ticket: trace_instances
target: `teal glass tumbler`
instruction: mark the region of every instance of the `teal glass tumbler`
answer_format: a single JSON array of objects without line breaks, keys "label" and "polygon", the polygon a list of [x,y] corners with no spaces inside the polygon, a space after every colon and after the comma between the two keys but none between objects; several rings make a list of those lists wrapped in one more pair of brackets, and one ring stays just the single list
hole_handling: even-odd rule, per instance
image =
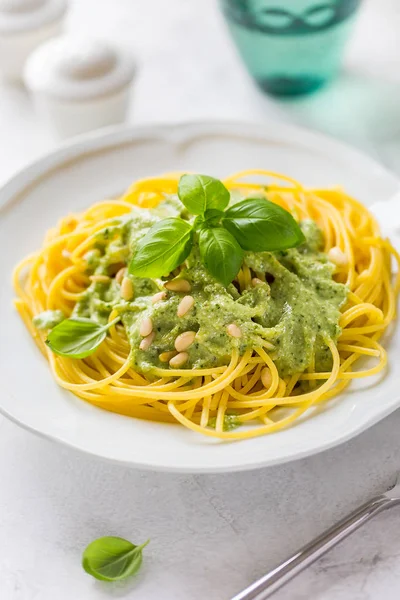
[{"label": "teal glass tumbler", "polygon": [[350,33],[361,0],[220,0],[221,7],[233,39],[249,71],[262,90],[277,96],[291,96],[312,93],[334,77],[339,70],[345,45]]}]

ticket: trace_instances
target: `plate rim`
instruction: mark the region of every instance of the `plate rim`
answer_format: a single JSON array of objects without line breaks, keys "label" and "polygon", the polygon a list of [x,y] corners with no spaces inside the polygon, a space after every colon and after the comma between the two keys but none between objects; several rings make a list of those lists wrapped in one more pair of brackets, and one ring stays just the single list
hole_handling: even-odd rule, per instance
[{"label": "plate rim", "polygon": [[76,136],[61,143],[51,150],[29,162],[0,184],[0,216],[4,210],[8,210],[17,196],[22,193],[38,179],[43,177],[62,166],[75,162],[79,156],[99,153],[114,146],[117,147],[145,136],[148,140],[150,136],[161,138],[167,135],[170,140],[172,136],[177,142],[194,136],[192,130],[215,128],[229,130],[237,129],[236,135],[243,135],[247,131],[263,140],[267,134],[274,130],[286,132],[298,139],[308,141],[314,145],[319,142],[341,154],[343,161],[357,159],[369,164],[372,169],[387,178],[391,178],[400,191],[400,178],[389,169],[366,153],[349,144],[325,134],[289,123],[277,121],[260,123],[249,121],[221,120],[206,119],[198,120],[179,121],[168,123],[164,122],[135,125],[114,125]]},{"label": "plate rim", "polygon": [[[206,134],[212,130],[238,135],[249,134],[262,140],[272,130],[285,132],[293,138],[301,139],[305,144],[315,146],[319,141],[336,153],[340,152],[343,160],[362,160],[364,164],[369,164],[376,174],[392,180],[393,185],[400,189],[400,178],[373,158],[352,146],[320,133],[283,122],[264,123],[208,119],[177,122],[123,126],[112,126],[72,138],[31,162],[11,176],[0,188],[0,218],[4,211],[12,210],[15,201],[32,185],[52,172],[83,157],[143,139],[172,137],[176,142],[196,137],[196,133],[204,129]],[[251,462],[225,466],[184,466],[147,462],[113,457],[93,451],[59,435],[32,425],[20,418],[16,417],[0,404],[0,414],[19,426],[43,438],[89,455],[99,459],[140,469],[176,473],[215,473],[247,471],[290,462],[323,452],[339,445],[359,435],[386,417],[400,407],[400,389],[399,396],[392,404],[378,414],[371,414],[350,430],[322,443],[317,447],[297,451],[295,456],[289,455],[260,458]]]}]

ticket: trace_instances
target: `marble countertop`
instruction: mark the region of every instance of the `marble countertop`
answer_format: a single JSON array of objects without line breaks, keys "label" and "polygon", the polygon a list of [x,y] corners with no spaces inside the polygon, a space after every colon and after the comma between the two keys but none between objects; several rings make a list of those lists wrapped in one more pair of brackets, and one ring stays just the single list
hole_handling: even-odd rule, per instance
[{"label": "marble countertop", "polygon": [[[0,417],[0,599],[5,600],[99,600],[110,598],[128,598],[144,600],[227,600],[234,594],[374,494],[393,484],[400,464],[400,410],[365,433],[334,450],[286,465],[248,473],[204,476],[174,475],[136,471],[102,462],[35,437]],[[283,103],[261,95],[251,83],[226,35],[214,0],[135,0],[74,0],[67,27],[119,40],[136,54],[139,68],[129,119],[131,123],[159,122],[211,118],[259,121],[278,119],[320,130],[358,146],[400,174],[400,14],[396,0],[365,0],[340,79],[313,97]],[[273,596],[278,600],[397,600],[400,596],[400,511],[395,509],[375,519]],[[0,86],[0,182],[20,168],[57,144],[43,129],[23,89]],[[96,582],[84,573],[80,565],[82,548],[95,537],[110,534],[120,535],[136,542],[152,537],[138,578],[117,586]]]}]

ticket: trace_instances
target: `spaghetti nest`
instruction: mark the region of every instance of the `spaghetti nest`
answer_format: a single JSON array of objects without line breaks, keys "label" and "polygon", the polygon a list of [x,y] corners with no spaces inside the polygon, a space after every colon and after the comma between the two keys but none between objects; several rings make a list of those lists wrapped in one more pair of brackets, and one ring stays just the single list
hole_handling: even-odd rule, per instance
[{"label": "spaghetti nest", "polygon": [[[57,383],[95,406],[124,415],[157,421],[177,422],[197,432],[223,439],[244,439],[277,431],[291,424],[312,407],[337,395],[354,379],[376,374],[386,366],[386,351],[378,341],[395,316],[398,282],[392,282],[392,256],[399,262],[399,256],[387,240],[382,239],[376,221],[364,206],[341,190],[308,190],[291,178],[261,170],[252,170],[234,174],[223,182],[229,190],[237,190],[247,196],[267,189],[268,198],[293,214],[297,220],[313,219],[324,233],[324,251],[337,263],[334,279],[348,286],[347,304],[342,308],[340,322],[341,334],[337,342],[330,339],[324,340],[332,356],[332,368],[328,373],[312,370],[281,378],[274,362],[274,350],[270,347],[260,347],[240,353],[234,348],[229,364],[207,369],[154,368],[149,376],[135,371],[130,360],[130,346],[122,323],[114,324],[95,354],[81,360],[54,355],[45,343],[46,335],[32,326],[32,318],[45,310],[61,310],[68,317],[90,283],[84,256],[94,245],[97,232],[105,228],[111,220],[129,213],[133,205],[153,209],[166,195],[177,193],[179,173],[138,181],[121,198],[97,203],[85,212],[68,216],[47,233],[42,249],[22,261],[15,270],[14,281],[17,298],[15,304],[29,331],[49,363]],[[244,264],[237,278],[241,291],[251,286],[252,273]],[[363,370],[355,370],[355,364],[363,357],[371,357],[376,364]],[[235,414],[236,424],[245,425],[234,430],[227,430],[227,415]],[[111,322],[117,316],[114,309],[108,318]]]}]

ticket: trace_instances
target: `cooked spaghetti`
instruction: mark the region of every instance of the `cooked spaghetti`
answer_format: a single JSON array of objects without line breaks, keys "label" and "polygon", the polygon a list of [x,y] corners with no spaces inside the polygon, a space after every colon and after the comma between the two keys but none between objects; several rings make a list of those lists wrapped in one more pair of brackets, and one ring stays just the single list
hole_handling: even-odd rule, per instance
[{"label": "cooked spaghetti", "polygon": [[[69,215],[47,233],[42,249],[23,260],[14,271],[15,305],[27,327],[48,362],[58,384],[93,405],[122,415],[164,422],[177,422],[197,432],[223,439],[243,439],[274,432],[297,422],[309,409],[338,395],[353,379],[375,375],[384,369],[388,358],[379,340],[395,317],[398,283],[392,275],[392,259],[400,259],[388,240],[382,239],[375,219],[365,207],[340,189],[307,189],[289,177],[258,169],[235,174],[223,181],[232,199],[265,198],[289,211],[301,225],[306,241],[301,247],[275,252],[246,252],[239,273],[228,287],[216,282],[198,263],[195,249],[177,269],[159,278],[136,277],[125,271],[137,243],[151,225],[166,216],[184,213],[177,200],[179,173],[137,181],[122,197],[97,203],[84,212]],[[46,343],[49,331],[60,321],[71,316],[111,324],[95,352],[81,359],[55,354]],[[374,364],[363,365],[356,370],[357,362],[366,358]]]}]

